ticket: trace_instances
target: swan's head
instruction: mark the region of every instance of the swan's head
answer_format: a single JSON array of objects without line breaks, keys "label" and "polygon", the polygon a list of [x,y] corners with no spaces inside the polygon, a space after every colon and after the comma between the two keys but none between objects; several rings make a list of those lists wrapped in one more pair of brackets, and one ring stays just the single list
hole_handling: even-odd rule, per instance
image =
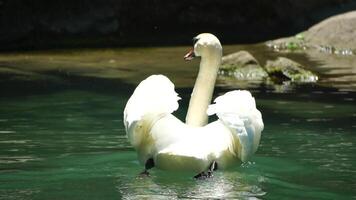
[{"label": "swan's head", "polygon": [[222,51],[222,47],[220,42],[216,36],[212,34],[208,33],[202,33],[193,38],[193,49],[187,53],[184,57],[184,59],[188,61],[193,59],[195,57],[203,57],[208,55],[212,53],[217,53],[221,55]]}]

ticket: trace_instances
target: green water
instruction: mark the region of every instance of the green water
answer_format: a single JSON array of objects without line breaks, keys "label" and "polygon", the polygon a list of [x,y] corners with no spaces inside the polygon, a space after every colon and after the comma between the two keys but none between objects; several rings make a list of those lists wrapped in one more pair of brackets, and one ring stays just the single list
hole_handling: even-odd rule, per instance
[{"label": "green water", "polygon": [[[177,174],[153,169],[150,178],[138,178],[138,174],[143,168],[136,159],[136,154],[127,141],[122,121],[122,112],[126,102],[135,86],[112,79],[106,80],[95,77],[81,79],[66,77],[64,82],[45,82],[46,86],[30,85],[24,86],[27,82],[5,82],[14,86],[4,86],[0,98],[0,199],[184,199],[349,199],[356,198],[356,93],[351,90],[315,85],[297,85],[282,93],[267,85],[247,86],[256,97],[257,105],[263,115],[265,125],[259,150],[253,159],[249,162],[226,171],[217,171],[210,180],[195,180],[185,174]],[[177,90],[182,99],[178,117],[184,118],[191,87],[184,87]],[[218,86],[214,96],[231,89],[238,89],[240,85]],[[170,55],[179,50],[171,50]],[[193,74],[184,76],[193,78]],[[180,64],[172,63],[173,67]]]}]

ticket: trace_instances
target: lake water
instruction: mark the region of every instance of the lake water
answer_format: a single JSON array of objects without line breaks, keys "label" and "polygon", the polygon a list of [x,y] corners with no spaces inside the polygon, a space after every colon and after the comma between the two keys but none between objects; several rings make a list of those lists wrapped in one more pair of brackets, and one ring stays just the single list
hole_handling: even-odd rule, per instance
[{"label": "lake water", "polygon": [[[277,86],[266,83],[226,82],[219,81],[215,92],[215,96],[232,89],[247,88],[252,92],[263,115],[265,125],[259,149],[251,161],[224,171],[217,171],[212,178],[205,180],[195,180],[186,174],[152,170],[150,178],[139,178],[138,174],[143,168],[137,161],[135,152],[126,139],[122,118],[123,109],[136,84],[143,78],[152,73],[164,73],[177,83],[177,90],[182,98],[180,108],[176,115],[183,120],[185,114],[198,62],[184,63],[182,57],[188,47],[171,48],[84,50],[15,53],[0,55],[0,68],[2,72],[0,104],[0,199],[201,199],[356,199],[356,108],[355,77],[353,64],[342,66],[343,71],[339,70],[334,62],[322,63],[304,55],[297,54],[292,56],[308,64],[319,63],[315,67],[321,76],[320,83],[299,85],[288,84]],[[276,54],[260,47],[250,46],[250,50],[260,60],[268,59]],[[225,51],[232,52],[243,47],[239,46],[228,46]],[[340,58],[346,60],[351,58]]]}]

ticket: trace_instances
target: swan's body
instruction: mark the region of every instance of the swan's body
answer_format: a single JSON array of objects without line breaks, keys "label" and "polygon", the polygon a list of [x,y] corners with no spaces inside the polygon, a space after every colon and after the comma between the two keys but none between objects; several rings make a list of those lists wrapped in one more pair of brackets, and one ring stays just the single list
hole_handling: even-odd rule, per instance
[{"label": "swan's body", "polygon": [[[255,100],[248,91],[232,91],[215,99],[215,104],[210,105],[218,69],[221,61],[222,49],[219,40],[211,34],[201,34],[196,37],[197,41],[194,46],[194,51],[186,55],[187,59],[194,56],[202,56],[198,77],[193,91],[185,124],[170,113],[178,109],[178,96],[174,89],[173,83],[166,77],[162,75],[152,75],[140,83],[127,103],[124,113],[124,123],[129,140],[138,153],[139,161],[147,166],[149,160],[153,161],[156,167],[167,170],[184,170],[196,173],[206,171],[214,161],[218,164],[219,168],[225,168],[238,161],[245,161],[257,150],[263,125],[261,113],[256,109]],[[208,115],[215,114],[219,117],[217,121],[207,124]]]}]

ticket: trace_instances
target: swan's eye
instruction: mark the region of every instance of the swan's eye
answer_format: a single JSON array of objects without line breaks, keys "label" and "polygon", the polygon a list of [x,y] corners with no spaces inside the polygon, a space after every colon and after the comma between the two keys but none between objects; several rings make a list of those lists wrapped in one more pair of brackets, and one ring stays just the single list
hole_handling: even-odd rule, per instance
[{"label": "swan's eye", "polygon": [[196,44],[199,39],[200,38],[194,37],[193,40],[193,46]]}]

